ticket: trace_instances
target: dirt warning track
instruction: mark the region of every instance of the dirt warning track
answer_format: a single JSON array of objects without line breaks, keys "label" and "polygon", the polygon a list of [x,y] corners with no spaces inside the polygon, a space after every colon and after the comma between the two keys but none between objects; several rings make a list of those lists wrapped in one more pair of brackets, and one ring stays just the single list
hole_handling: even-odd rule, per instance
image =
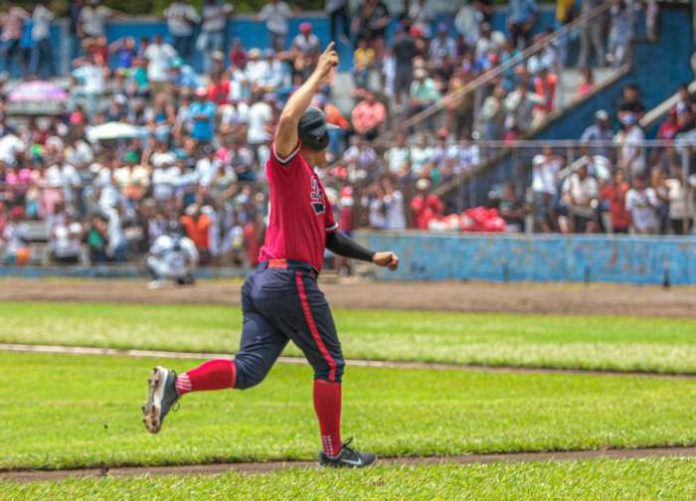
[{"label": "dirt warning track", "polygon": [[[124,477],[147,475],[208,475],[223,474],[231,471],[249,474],[261,474],[289,468],[317,468],[317,463],[313,461],[271,461],[267,462],[250,462],[163,466],[119,467],[108,467],[60,470],[26,470],[0,471],[0,481],[30,482],[35,481],[57,481],[71,478]],[[598,459],[603,458],[618,459],[658,457],[673,457],[696,458],[696,447],[657,447],[655,448],[623,449],[613,449],[578,451],[524,452],[493,454],[475,454],[425,457],[411,456],[381,458],[378,464],[395,466],[406,465],[471,464],[482,464],[498,462],[521,462]]]},{"label": "dirt warning track", "polygon": [[[462,312],[494,312],[515,313],[624,315],[688,318],[696,318],[696,287],[677,287],[669,289],[653,286],[598,284],[558,284],[516,283],[498,284],[479,282],[376,282],[320,278],[321,287],[334,308],[349,308],[457,311]],[[0,301],[28,301],[122,302],[144,304],[218,304],[239,305],[241,281],[225,280],[200,281],[194,288],[169,286],[154,291],[148,290],[144,280],[63,279],[30,279],[0,278]]]}]

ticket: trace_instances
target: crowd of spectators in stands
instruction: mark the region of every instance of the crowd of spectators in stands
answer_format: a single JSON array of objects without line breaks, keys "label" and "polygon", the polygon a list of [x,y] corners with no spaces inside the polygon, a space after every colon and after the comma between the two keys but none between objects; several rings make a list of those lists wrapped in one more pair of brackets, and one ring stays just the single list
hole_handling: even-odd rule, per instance
[{"label": "crowd of spectators in stands", "polygon": [[[6,260],[26,261],[31,220],[46,221],[50,257],[57,262],[120,262],[142,253],[174,221],[178,221],[197,246],[204,263],[255,262],[263,235],[263,219],[267,212],[263,166],[268,157],[274,124],[288,96],[311,70],[322,47],[311,23],[302,23],[294,34],[288,24],[295,11],[282,1],[270,0],[256,16],[266,24],[271,49],[246,48],[239,38],[225,42],[225,21],[234,12],[227,2],[206,0],[200,12],[185,1],[173,1],[163,12],[168,34],[107,40],[106,21],[126,16],[93,0],[69,3],[72,61],[69,112],[63,115],[32,117],[19,122],[6,116],[6,101],[0,100],[0,236]],[[324,176],[344,231],[365,225],[378,229],[426,228],[445,214],[445,206],[433,189],[480,164],[483,154],[474,138],[510,141],[522,137],[554,111],[559,68],[566,63],[563,46],[551,44],[485,85],[478,105],[470,93],[461,99],[458,92],[479,76],[516,56],[530,44],[551,37],[551,30],[533,35],[539,10],[533,0],[509,1],[507,35],[492,29],[492,4],[486,0],[469,1],[457,11],[452,24],[438,22],[430,1],[414,0],[405,14],[395,20],[380,0],[365,0],[350,19],[345,0],[326,1],[333,39],[353,44],[354,105],[346,115],[336,106],[329,86],[313,100],[334,126],[330,151],[336,163]],[[533,158],[533,200],[526,200],[517,186],[505,186],[500,197],[501,215],[513,226],[523,227],[530,214],[538,231],[598,231],[608,228],[600,212],[609,211],[613,231],[625,230],[618,207],[622,204],[637,232],[679,230],[679,190],[673,182],[677,153],[666,150],[649,155],[634,144],[644,137],[637,122],[644,110],[630,88],[618,117],[624,128],[614,136],[607,113],[597,113],[598,123],[587,131],[583,140],[612,140],[621,147],[592,146],[582,166],[569,165],[549,150]],[[37,2],[30,13],[6,1],[0,22],[4,70],[19,66],[25,77],[56,75],[54,49],[49,36],[53,15],[48,2]],[[625,5],[618,1],[607,16],[602,40],[588,27],[581,37],[581,58],[586,65],[615,64],[623,35]],[[670,139],[694,120],[692,101],[680,103],[660,130],[660,138]],[[89,132],[112,121],[134,126],[136,137],[97,141]],[[444,118],[426,120],[409,129],[394,126],[439,102],[444,102]],[[655,201],[660,227],[636,225],[643,200]],[[399,130],[387,149],[373,140],[388,130]],[[588,69],[580,93],[591,93],[593,82]],[[193,68],[198,54],[202,57],[202,72]],[[584,10],[597,5],[590,0],[581,2]],[[617,170],[601,167],[603,157]],[[633,189],[623,189],[627,178]]]}]

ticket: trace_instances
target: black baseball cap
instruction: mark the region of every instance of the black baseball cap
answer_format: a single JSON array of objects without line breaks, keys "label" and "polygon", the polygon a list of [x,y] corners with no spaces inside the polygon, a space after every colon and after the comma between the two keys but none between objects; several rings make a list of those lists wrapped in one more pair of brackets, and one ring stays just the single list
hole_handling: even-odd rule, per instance
[{"label": "black baseball cap", "polygon": [[301,141],[303,146],[316,151],[320,151],[324,149],[328,146],[329,142],[328,130],[336,127],[326,123],[326,119],[324,113],[319,109],[315,107],[309,107],[305,112],[301,118],[298,125],[298,136]]}]

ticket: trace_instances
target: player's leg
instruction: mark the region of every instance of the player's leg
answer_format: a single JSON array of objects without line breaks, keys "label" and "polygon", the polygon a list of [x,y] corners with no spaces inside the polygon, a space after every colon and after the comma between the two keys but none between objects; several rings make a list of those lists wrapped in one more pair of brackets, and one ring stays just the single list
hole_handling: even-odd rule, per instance
[{"label": "player's leg", "polygon": [[242,288],[242,306],[244,317],[244,323],[239,351],[234,360],[228,359],[218,359],[210,360],[178,376],[174,371],[161,367],[155,367],[149,380],[149,388],[147,401],[143,408],[145,427],[152,433],[158,433],[164,419],[174,404],[184,395],[191,392],[230,389],[245,389],[253,386],[262,381],[288,342],[288,338],[267,321],[254,307],[250,295],[252,276]]},{"label": "player's leg", "polygon": [[295,279],[301,314],[298,322],[290,337],[303,352],[314,369],[314,378],[313,397],[315,410],[319,423],[322,441],[322,452],[319,458],[320,464],[337,467],[360,467],[370,465],[377,458],[372,454],[359,452],[349,447],[349,443],[343,443],[341,437],[342,377],[345,364],[341,347],[328,303],[317,285],[316,280],[306,273],[296,272]]}]

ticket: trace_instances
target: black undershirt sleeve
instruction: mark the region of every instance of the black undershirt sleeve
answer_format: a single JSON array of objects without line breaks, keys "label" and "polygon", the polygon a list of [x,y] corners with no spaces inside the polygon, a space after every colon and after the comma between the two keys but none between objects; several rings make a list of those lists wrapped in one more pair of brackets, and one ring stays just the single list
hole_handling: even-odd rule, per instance
[{"label": "black undershirt sleeve", "polygon": [[326,240],[326,247],[335,254],[354,259],[371,262],[375,253],[363,247],[343,232],[337,230],[332,232],[327,233]]}]

